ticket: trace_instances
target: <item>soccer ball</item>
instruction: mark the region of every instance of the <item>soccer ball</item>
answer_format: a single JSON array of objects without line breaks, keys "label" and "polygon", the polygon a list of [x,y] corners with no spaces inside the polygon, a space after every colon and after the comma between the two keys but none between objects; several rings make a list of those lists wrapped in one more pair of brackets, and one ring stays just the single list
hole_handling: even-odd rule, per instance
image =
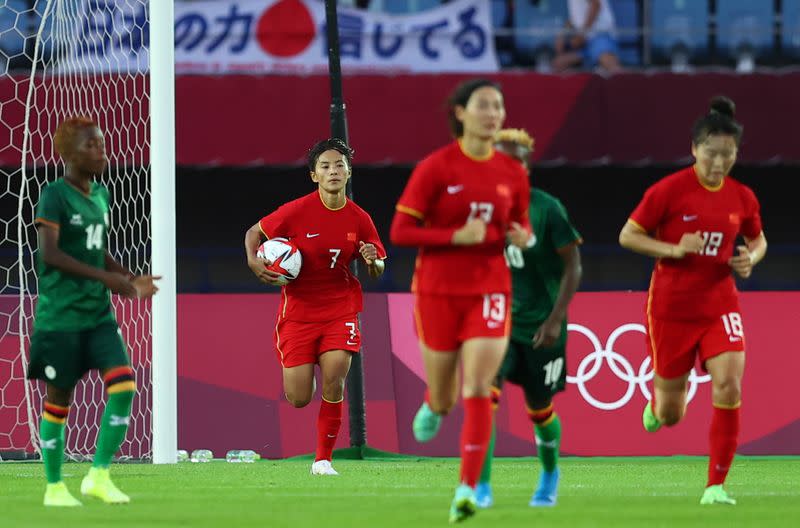
[{"label": "soccer ball", "polygon": [[278,237],[265,241],[258,249],[256,257],[267,259],[273,263],[265,268],[282,276],[280,284],[285,285],[290,281],[296,279],[300,272],[302,263],[302,259],[301,254],[296,246],[289,240],[285,238]]}]

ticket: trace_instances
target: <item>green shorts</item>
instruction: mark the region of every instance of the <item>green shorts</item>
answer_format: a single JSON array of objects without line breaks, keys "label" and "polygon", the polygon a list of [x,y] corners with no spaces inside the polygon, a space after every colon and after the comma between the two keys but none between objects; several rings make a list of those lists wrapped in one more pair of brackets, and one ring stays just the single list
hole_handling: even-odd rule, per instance
[{"label": "green shorts", "polygon": [[94,328],[75,332],[61,331],[34,331],[31,338],[28,378],[41,380],[63,390],[72,390],[87,371],[94,369],[105,370],[113,367],[131,365],[119,326],[112,320]]},{"label": "green shorts", "polygon": [[566,364],[566,333],[565,331],[553,347],[533,349],[532,343],[523,343],[511,340],[497,377],[496,384],[499,389],[505,380],[520,386],[524,390],[527,402],[541,402],[550,401],[553,395],[565,389],[567,373]]}]

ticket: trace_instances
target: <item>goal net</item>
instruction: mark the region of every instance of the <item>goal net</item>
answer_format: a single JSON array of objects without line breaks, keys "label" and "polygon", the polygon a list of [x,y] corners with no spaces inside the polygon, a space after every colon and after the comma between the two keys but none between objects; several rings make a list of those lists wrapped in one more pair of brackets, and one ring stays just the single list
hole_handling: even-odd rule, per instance
[{"label": "goal net", "polygon": [[[41,188],[63,175],[63,162],[55,155],[52,141],[57,125],[68,117],[87,116],[98,122],[105,135],[109,166],[100,180],[109,189],[112,200],[108,251],[136,274],[149,273],[151,252],[148,45],[150,35],[147,0],[0,0],[0,458],[32,458],[39,451],[38,428],[44,396],[43,383],[26,381],[27,357],[37,295],[37,236],[33,221]],[[138,393],[134,401],[129,430],[120,452],[123,457],[144,458],[152,457],[152,359],[151,308],[149,302],[111,298],[136,373]],[[66,453],[72,459],[84,459],[92,455],[105,401],[104,386],[96,371],[83,379],[75,389],[66,432]]]}]

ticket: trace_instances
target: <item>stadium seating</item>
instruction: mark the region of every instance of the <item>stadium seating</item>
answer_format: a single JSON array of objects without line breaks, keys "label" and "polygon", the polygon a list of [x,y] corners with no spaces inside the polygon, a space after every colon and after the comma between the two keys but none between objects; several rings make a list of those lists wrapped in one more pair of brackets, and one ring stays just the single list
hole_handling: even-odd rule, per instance
[{"label": "stadium seating", "polygon": [[553,48],[556,35],[564,27],[568,17],[567,4],[566,0],[540,0],[535,4],[528,0],[514,0],[514,40],[517,52],[524,58],[537,64],[537,69],[546,69],[553,54]]},{"label": "stadium seating", "polygon": [[800,0],[783,0],[782,5],[782,18],[783,22],[782,40],[783,54],[796,60],[800,57]]},{"label": "stadium seating", "polygon": [[772,51],[774,40],[774,21],[773,2],[769,1],[737,0],[717,0],[716,4],[717,34],[717,50],[721,56],[737,59],[737,69],[744,72],[751,71],[754,65],[754,61]]},{"label": "stadium seating", "polygon": [[650,25],[652,30],[650,40],[654,57],[658,60],[668,59],[672,62],[674,70],[685,70],[689,60],[708,55],[709,27],[709,0],[652,0]]},{"label": "stadium seating", "polygon": [[441,6],[441,0],[383,0],[383,12],[394,14],[405,14],[423,11]]},{"label": "stadium seating", "polygon": [[20,23],[26,23],[26,16],[21,14],[28,9],[26,0],[7,0],[0,11],[0,57],[7,58],[11,58],[23,54],[25,43],[25,38],[23,32],[28,28],[19,28]]},{"label": "stadium seating", "polygon": [[637,66],[641,65],[641,30],[642,24],[640,10],[640,2],[636,0],[610,0],[610,5],[614,14],[617,30],[617,39],[620,51],[620,61],[627,66]]}]

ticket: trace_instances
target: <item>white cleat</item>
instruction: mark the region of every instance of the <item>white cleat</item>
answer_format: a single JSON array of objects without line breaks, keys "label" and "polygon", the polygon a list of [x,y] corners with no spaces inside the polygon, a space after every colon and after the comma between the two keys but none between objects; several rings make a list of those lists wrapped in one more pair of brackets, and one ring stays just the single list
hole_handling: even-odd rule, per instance
[{"label": "white cleat", "polygon": [[331,461],[327,460],[319,460],[312,464],[310,473],[313,475],[338,475],[338,473],[332,466]]}]

